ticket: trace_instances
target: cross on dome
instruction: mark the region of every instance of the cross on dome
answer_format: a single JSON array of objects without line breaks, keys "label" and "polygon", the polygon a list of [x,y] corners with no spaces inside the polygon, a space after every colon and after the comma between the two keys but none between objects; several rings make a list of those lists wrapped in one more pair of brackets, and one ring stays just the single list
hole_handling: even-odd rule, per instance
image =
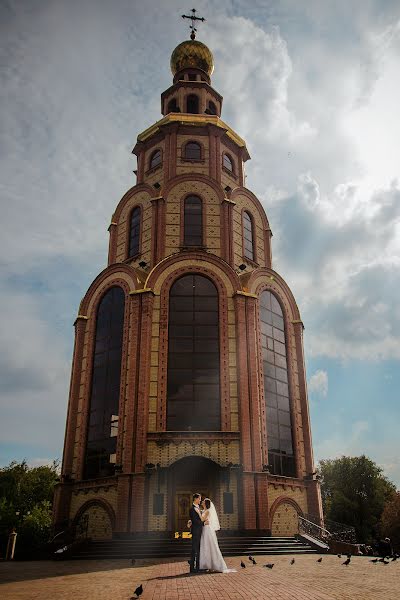
[{"label": "cross on dome", "polygon": [[197,17],[196,14],[197,10],[193,8],[191,11],[193,15],[182,15],[183,20],[184,19],[189,19],[193,22],[190,26],[190,27],[191,32],[190,37],[193,41],[195,39],[197,30],[195,26],[195,21],[200,21],[204,22],[206,19],[203,17]]}]

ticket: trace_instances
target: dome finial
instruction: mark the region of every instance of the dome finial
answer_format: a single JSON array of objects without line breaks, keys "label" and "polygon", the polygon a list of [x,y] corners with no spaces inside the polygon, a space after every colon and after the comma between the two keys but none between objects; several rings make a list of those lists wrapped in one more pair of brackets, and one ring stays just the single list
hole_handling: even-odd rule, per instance
[{"label": "dome finial", "polygon": [[191,9],[192,15],[182,15],[183,20],[184,19],[191,19],[192,23],[190,26],[191,33],[190,36],[191,40],[195,40],[197,30],[195,26],[195,21],[200,21],[204,22],[206,20],[204,17],[200,17],[202,18],[196,16],[196,9]]}]

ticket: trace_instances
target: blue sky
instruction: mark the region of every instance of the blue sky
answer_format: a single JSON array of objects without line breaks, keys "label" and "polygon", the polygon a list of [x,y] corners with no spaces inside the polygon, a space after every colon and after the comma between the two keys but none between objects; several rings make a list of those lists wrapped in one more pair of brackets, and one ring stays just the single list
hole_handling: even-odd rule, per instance
[{"label": "blue sky", "polygon": [[[400,320],[400,164],[398,158],[400,88],[397,83],[400,52],[400,6],[398,1],[342,0],[332,3],[317,1],[218,0],[197,2],[197,10],[209,20],[199,27],[198,38],[208,44],[215,56],[214,86],[224,97],[223,118],[245,139],[252,158],[246,165],[247,186],[260,197],[273,229],[273,262],[295,293],[305,326],[305,348],[315,460],[364,453],[383,467],[385,474],[400,488],[399,398]],[[21,457],[36,465],[61,456],[73,342],[73,323],[80,301],[91,281],[106,264],[109,221],[120,198],[134,183],[132,150],[137,134],[160,117],[160,93],[172,83],[168,60],[174,47],[187,36],[187,27],[179,16],[192,8],[179,2],[83,0],[79,2],[0,0],[0,183],[2,210],[0,305],[0,465]]]}]

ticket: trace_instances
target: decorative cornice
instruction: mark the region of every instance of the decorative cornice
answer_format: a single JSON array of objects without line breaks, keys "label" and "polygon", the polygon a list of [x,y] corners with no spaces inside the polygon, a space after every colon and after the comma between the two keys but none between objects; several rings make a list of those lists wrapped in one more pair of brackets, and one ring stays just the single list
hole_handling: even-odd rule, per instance
[{"label": "decorative cornice", "polygon": [[236,205],[236,202],[230,199],[231,198],[224,197],[223,202],[226,202],[232,205]]},{"label": "decorative cornice", "polygon": [[155,295],[153,289],[149,288],[142,288],[144,289],[134,290],[129,292],[129,295],[134,295],[148,293]]},{"label": "decorative cornice", "polygon": [[223,130],[226,134],[238,147],[243,149],[244,153],[244,157],[250,158],[249,157],[245,141],[232,129],[216,115],[204,115],[192,114],[170,113],[137,136],[138,143],[142,143],[161,130],[159,129],[170,123],[176,123],[182,125],[196,126],[210,124],[214,125]]},{"label": "decorative cornice", "polygon": [[73,325],[75,326],[78,321],[88,320],[89,318],[88,316],[84,315],[78,314],[75,320]]},{"label": "decorative cornice", "polygon": [[236,296],[243,296],[258,299],[258,296],[255,294],[243,291],[238,291],[233,295]]}]

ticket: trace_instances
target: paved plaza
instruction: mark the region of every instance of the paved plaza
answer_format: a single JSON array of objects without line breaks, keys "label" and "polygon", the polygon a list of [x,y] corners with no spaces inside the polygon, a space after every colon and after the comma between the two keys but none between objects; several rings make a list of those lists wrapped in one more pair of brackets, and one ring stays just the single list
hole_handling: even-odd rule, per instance
[{"label": "paved plaza", "polygon": [[[128,560],[99,561],[31,562],[0,563],[0,597],[5,600],[130,600],[137,585],[143,584],[142,600],[213,600],[269,599],[280,600],[398,600],[400,596],[400,559],[387,565],[370,563],[370,557],[353,557],[349,566],[342,566],[343,559],[333,555],[324,555],[321,563],[317,563],[318,555],[301,555],[295,557],[295,563],[291,566],[292,555],[256,557],[257,565],[252,565],[246,557],[227,558],[228,567],[237,569],[237,573],[188,575],[188,563],[180,561],[156,562],[149,560],[139,560],[133,568]],[[272,570],[261,566],[269,561],[275,564]],[[246,562],[246,570],[240,567],[241,558]]]}]

